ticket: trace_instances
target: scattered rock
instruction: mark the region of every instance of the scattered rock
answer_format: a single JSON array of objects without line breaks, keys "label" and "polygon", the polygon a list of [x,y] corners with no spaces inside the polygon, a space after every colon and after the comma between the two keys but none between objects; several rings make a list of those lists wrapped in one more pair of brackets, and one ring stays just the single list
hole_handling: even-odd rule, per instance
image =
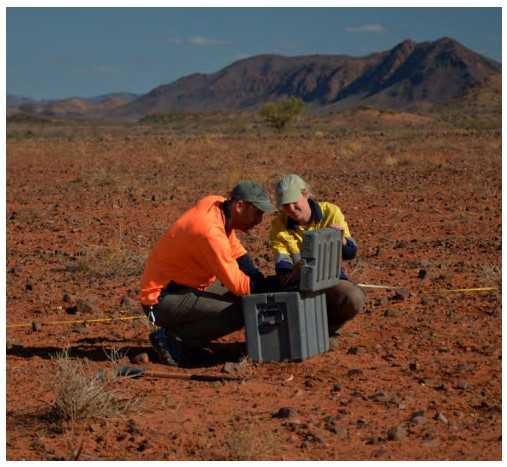
[{"label": "scattered rock", "polygon": [[410,293],[407,289],[403,288],[398,288],[393,298],[393,300],[398,301],[405,301],[409,299]]},{"label": "scattered rock", "polygon": [[366,439],[366,440],[365,444],[370,445],[374,445],[379,443],[380,439],[378,436],[374,435]]},{"label": "scattered rock", "polygon": [[332,426],[327,428],[328,430],[329,431],[341,437],[345,437],[348,435],[348,431],[344,428],[340,426]]},{"label": "scattered rock", "polygon": [[425,415],[425,411],[423,410],[420,410],[416,411],[411,414],[411,418],[420,417]]},{"label": "scattered rock", "polygon": [[140,444],[137,449],[139,452],[143,452],[144,451],[150,447],[151,447],[151,443],[147,440],[143,440]]},{"label": "scattered rock", "polygon": [[377,305],[379,306],[383,306],[387,304],[388,302],[388,298],[384,296],[385,297],[382,297],[378,300]]},{"label": "scattered rock", "polygon": [[471,372],[474,370],[473,366],[469,365],[465,363],[461,363],[457,365],[456,364],[455,370],[456,372],[463,373]]},{"label": "scattered rock", "polygon": [[363,354],[366,353],[366,349],[362,347],[352,347],[348,349],[348,354],[353,355]]},{"label": "scattered rock", "polygon": [[29,291],[33,291],[33,285],[31,283],[27,283],[25,287],[26,290]]},{"label": "scattered rock", "polygon": [[297,416],[297,412],[295,408],[293,407],[281,407],[278,411],[275,417],[280,418],[290,418],[295,417]]},{"label": "scattered rock", "polygon": [[31,325],[32,331],[34,332],[38,332],[40,330],[40,326],[37,322],[33,321]]},{"label": "scattered rock", "polygon": [[382,392],[372,395],[371,398],[377,402],[381,402],[381,403],[385,402],[389,402],[393,400],[393,397],[386,393]]},{"label": "scattered rock", "polygon": [[401,426],[397,426],[390,428],[387,432],[388,441],[389,440],[400,441],[406,438],[407,437],[407,433],[405,429]]},{"label": "scattered rock", "polygon": [[424,425],[429,423],[429,421],[425,418],[422,416],[416,416],[411,419],[411,423],[415,425]]},{"label": "scattered rock", "polygon": [[149,363],[149,357],[147,353],[143,352],[134,356],[132,359],[132,363],[144,364]]},{"label": "scattered rock", "polygon": [[138,301],[131,298],[132,297],[126,296],[124,296],[121,298],[120,305],[123,306],[130,308],[137,308],[140,306]]},{"label": "scattered rock", "polygon": [[74,297],[71,295],[67,293],[65,293],[62,298],[63,302],[68,303],[72,302],[74,301]]},{"label": "scattered rock", "polygon": [[411,362],[413,363],[409,363],[409,368],[411,371],[415,371],[420,369],[420,367],[418,363],[416,362]]},{"label": "scattered rock", "polygon": [[446,424],[450,423],[448,421],[448,420],[442,413],[438,412],[437,412],[434,417],[435,420],[440,421]]},{"label": "scattered rock", "polygon": [[333,386],[332,391],[335,392],[339,392],[343,389],[343,385],[339,383],[337,383],[333,384]]},{"label": "scattered rock", "polygon": [[400,310],[389,309],[384,312],[384,317],[398,317],[402,315],[402,312],[398,311]]},{"label": "scattered rock", "polygon": [[351,376],[362,375],[363,373],[364,372],[360,369],[352,369],[348,371],[348,375]]},{"label": "scattered rock", "polygon": [[78,312],[86,314],[94,314],[98,311],[96,305],[96,297],[92,296],[89,296],[91,297],[77,299],[76,304],[76,312]]}]

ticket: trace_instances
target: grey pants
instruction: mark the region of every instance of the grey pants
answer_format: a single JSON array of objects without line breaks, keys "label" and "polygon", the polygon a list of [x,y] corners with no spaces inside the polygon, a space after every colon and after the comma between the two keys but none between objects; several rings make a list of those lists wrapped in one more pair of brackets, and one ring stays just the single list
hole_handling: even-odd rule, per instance
[{"label": "grey pants", "polygon": [[345,322],[352,319],[362,308],[365,304],[366,300],[366,296],[362,289],[352,282],[345,280],[340,280],[339,284],[326,290],[326,304],[327,308],[329,332],[330,336],[338,333]]},{"label": "grey pants", "polygon": [[[155,322],[158,326],[171,329],[188,346],[200,347],[213,340],[241,329],[244,324],[242,310],[241,299],[230,292],[217,281],[203,291],[192,288],[187,288],[165,295],[154,309]],[[143,309],[147,312],[147,307],[143,305]]]}]

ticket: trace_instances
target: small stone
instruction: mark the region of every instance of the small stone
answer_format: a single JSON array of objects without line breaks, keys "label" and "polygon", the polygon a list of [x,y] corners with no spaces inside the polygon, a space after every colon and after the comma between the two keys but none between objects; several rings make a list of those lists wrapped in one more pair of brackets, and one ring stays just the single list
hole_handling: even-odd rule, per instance
[{"label": "small stone", "polygon": [[363,373],[363,371],[359,369],[352,369],[348,371],[348,375],[351,376],[362,375]]},{"label": "small stone", "polygon": [[78,299],[76,303],[76,311],[82,313],[87,314],[91,314],[95,312],[95,307],[92,301],[88,299]]},{"label": "small stone", "polygon": [[32,331],[34,332],[38,332],[40,330],[40,326],[37,322],[33,321],[31,325]]},{"label": "small stone", "polygon": [[123,306],[130,308],[136,308],[139,306],[139,302],[136,300],[135,300],[128,296],[124,296],[121,298],[120,305]]},{"label": "small stone", "polygon": [[377,402],[389,402],[393,399],[389,394],[382,392],[381,392],[373,395],[372,398]]},{"label": "small stone", "polygon": [[411,414],[411,418],[420,417],[421,417],[425,415],[425,411],[423,410],[419,410],[417,411],[416,411]]},{"label": "small stone", "polygon": [[448,420],[442,413],[438,412],[435,415],[434,419],[438,421],[440,421],[446,424],[450,423],[448,421]]},{"label": "small stone", "polygon": [[345,437],[348,435],[348,431],[344,428],[340,426],[334,426],[328,431],[330,431],[337,435],[341,437]]},{"label": "small stone", "polygon": [[410,294],[408,290],[404,288],[398,288],[397,290],[396,288],[396,293],[393,299],[399,301],[405,301],[409,299]]},{"label": "small stone", "polygon": [[421,368],[419,366],[418,363],[414,362],[413,362],[409,364],[409,368],[411,371],[415,371]]},{"label": "small stone", "polygon": [[31,291],[33,290],[33,285],[31,283],[27,283],[25,287],[26,290]]},{"label": "small stone", "polygon": [[71,294],[65,293],[62,298],[63,302],[68,303],[72,302],[74,300],[72,296],[70,295]]},{"label": "small stone", "polygon": [[348,354],[353,355],[357,355],[366,353],[366,349],[362,347],[352,347],[348,349]]},{"label": "small stone", "polygon": [[137,449],[139,452],[143,452],[144,451],[150,447],[152,446],[148,440],[143,440],[140,444]]},{"label": "small stone", "polygon": [[401,312],[397,310],[389,309],[384,312],[384,317],[396,317],[401,316]]},{"label": "small stone", "polygon": [[275,417],[280,418],[289,418],[294,417],[298,414],[297,413],[296,409],[292,407],[284,407],[280,408],[275,416]]},{"label": "small stone", "polygon": [[379,299],[377,303],[379,306],[383,306],[387,304],[388,302],[388,298],[384,296]]},{"label": "small stone", "polygon": [[387,432],[388,441],[389,440],[400,441],[406,438],[407,437],[407,433],[405,429],[401,426],[397,426],[390,428]]},{"label": "small stone", "polygon": [[429,421],[425,418],[421,416],[416,416],[411,419],[411,423],[415,425],[424,425],[429,423]]},{"label": "small stone", "polygon": [[365,444],[370,445],[374,445],[379,443],[379,437],[374,435],[374,436],[371,437],[367,439]]},{"label": "small stone", "polygon": [[143,352],[134,356],[132,359],[132,363],[140,363],[144,364],[149,363],[149,357],[147,353]]},{"label": "small stone", "polygon": [[343,389],[343,385],[339,383],[337,383],[333,384],[333,386],[332,391],[337,392],[341,391]]}]

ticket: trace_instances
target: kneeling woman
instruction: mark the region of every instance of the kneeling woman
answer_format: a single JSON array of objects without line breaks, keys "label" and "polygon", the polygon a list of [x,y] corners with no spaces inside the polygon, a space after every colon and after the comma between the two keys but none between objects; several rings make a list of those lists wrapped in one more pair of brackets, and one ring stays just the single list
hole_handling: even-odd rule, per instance
[{"label": "kneeling woman", "polygon": [[[277,217],[273,219],[270,236],[272,249],[275,257],[275,269],[283,284],[289,280],[299,265],[303,234],[305,231],[324,228],[335,228],[342,231],[342,260],[350,260],[356,257],[357,251],[355,241],[351,236],[347,224],[339,207],[327,202],[317,202],[311,198],[306,184],[296,173],[282,177],[275,187],[277,204],[281,211]],[[353,318],[365,304],[366,297],[363,291],[355,284],[349,281],[342,268],[339,285],[325,289],[330,339],[330,348],[337,348],[337,339],[345,322]]]}]

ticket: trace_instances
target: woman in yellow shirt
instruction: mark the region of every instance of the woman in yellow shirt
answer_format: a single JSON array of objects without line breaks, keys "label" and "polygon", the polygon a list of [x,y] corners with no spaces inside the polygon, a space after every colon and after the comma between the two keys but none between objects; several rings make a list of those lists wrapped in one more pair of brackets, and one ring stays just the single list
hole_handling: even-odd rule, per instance
[{"label": "woman in yellow shirt", "polygon": [[[335,228],[342,231],[342,260],[350,260],[356,257],[357,251],[356,244],[350,233],[349,228],[339,207],[327,202],[317,202],[311,198],[306,184],[297,174],[290,174],[281,178],[276,185],[276,198],[280,213],[273,219],[270,236],[272,249],[274,254],[276,273],[284,284],[292,277],[300,262],[303,233],[308,230],[324,228]],[[345,322],[353,318],[365,304],[366,297],[363,291],[355,284],[349,281],[342,268],[339,285],[326,289],[326,297],[329,329],[330,335],[330,347],[334,349],[337,345],[337,336],[341,334],[341,330]]]}]

